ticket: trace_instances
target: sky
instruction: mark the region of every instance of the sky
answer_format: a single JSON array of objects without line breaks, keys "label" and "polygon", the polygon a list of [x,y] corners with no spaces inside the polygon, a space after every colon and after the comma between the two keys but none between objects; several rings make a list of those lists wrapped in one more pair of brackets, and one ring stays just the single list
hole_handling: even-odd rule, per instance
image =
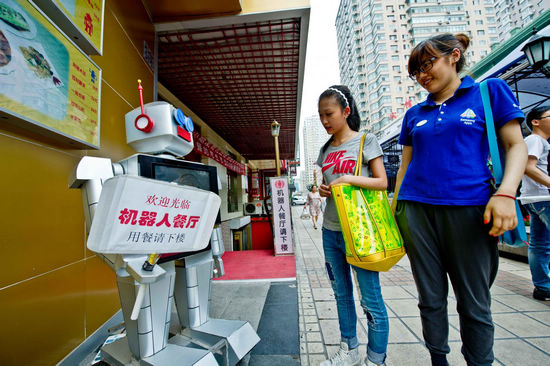
[{"label": "sky", "polygon": [[307,45],[303,91],[301,110],[301,119],[312,114],[317,114],[317,100],[319,95],[328,87],[334,84],[338,84],[340,79],[339,75],[335,20],[340,0],[310,0],[311,11]]},{"label": "sky", "polygon": [[[340,1],[338,0],[310,0],[310,17],[305,66],[300,118],[300,128],[299,135],[300,141],[303,142],[302,129],[304,119],[309,116],[318,114],[317,102],[320,94],[331,85],[340,83],[335,23],[335,19]],[[301,142],[300,146],[300,156],[302,162],[304,158],[303,151],[303,145]],[[303,168],[299,166],[298,170],[300,175]],[[320,124],[318,128],[322,128]]]}]

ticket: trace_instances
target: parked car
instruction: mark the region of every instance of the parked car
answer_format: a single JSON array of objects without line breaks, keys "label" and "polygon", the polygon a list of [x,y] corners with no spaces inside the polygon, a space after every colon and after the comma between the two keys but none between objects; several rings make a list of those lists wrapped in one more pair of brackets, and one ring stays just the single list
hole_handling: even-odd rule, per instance
[{"label": "parked car", "polygon": [[306,201],[306,197],[302,196],[293,196],[292,201],[292,205],[305,205]]}]

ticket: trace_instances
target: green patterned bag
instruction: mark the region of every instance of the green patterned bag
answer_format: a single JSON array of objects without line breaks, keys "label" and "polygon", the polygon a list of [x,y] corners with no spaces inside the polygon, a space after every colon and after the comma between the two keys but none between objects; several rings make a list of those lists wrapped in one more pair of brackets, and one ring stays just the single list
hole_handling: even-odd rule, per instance
[{"label": "green patterned bag", "polygon": [[[405,253],[402,238],[391,210],[386,191],[375,191],[348,184],[338,184],[331,187],[332,193],[336,206],[346,246],[346,254],[347,262],[355,266],[373,271],[387,271],[402,258]],[[361,140],[359,154],[354,175],[361,175],[362,153],[365,134]]]}]

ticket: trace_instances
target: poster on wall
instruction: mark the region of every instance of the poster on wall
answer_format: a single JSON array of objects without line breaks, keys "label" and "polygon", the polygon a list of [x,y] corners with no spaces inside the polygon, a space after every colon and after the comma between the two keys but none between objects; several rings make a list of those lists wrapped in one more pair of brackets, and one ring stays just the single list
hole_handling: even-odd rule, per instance
[{"label": "poster on wall", "polygon": [[270,185],[272,189],[272,195],[271,195],[273,219],[274,245],[274,251],[275,255],[291,255],[294,253],[293,248],[292,236],[291,215],[288,179],[285,177],[272,177],[270,180]]},{"label": "poster on wall", "polygon": [[64,141],[76,148],[99,148],[100,98],[101,70],[54,26],[44,15],[27,1],[17,0],[0,0],[0,117],[20,127]]},{"label": "poster on wall", "polygon": [[102,54],[102,49],[104,13],[104,0],[32,0],[60,29],[84,51],[88,54]]}]

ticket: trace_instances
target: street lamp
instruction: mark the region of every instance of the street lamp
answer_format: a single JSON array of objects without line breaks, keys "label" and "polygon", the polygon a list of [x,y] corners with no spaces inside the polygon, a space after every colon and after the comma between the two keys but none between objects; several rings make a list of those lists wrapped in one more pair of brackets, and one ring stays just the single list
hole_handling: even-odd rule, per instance
[{"label": "street lamp", "polygon": [[280,168],[279,151],[278,138],[280,129],[280,125],[275,119],[271,124],[271,133],[274,138],[275,152],[276,166],[277,176],[280,176]]},{"label": "street lamp", "polygon": [[548,64],[550,60],[550,36],[537,34],[537,29],[533,27],[533,34],[532,36],[522,49],[526,56],[531,66],[535,69],[541,68],[541,70],[546,76],[550,77],[550,65]]}]

